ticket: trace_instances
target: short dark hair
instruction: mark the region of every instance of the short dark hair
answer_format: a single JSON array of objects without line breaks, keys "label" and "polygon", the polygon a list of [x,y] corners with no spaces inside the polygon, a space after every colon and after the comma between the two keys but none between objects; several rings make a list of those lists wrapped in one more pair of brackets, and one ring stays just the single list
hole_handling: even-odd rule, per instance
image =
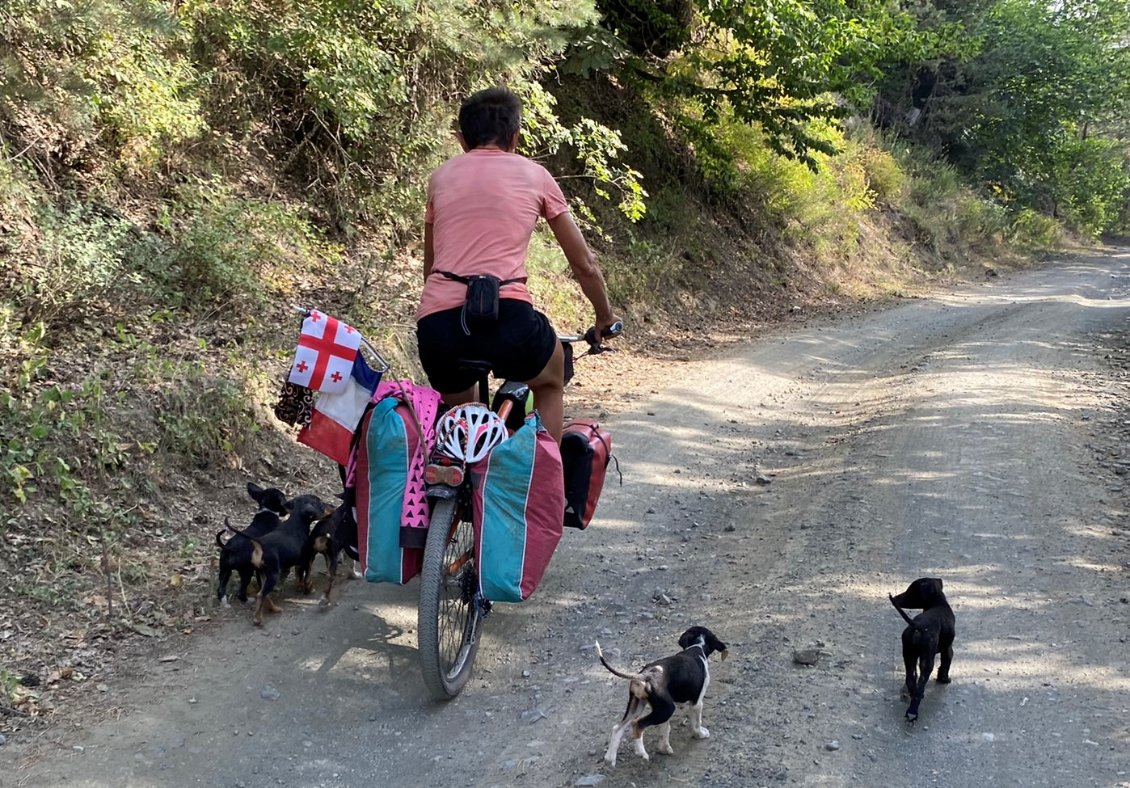
[{"label": "short dark hair", "polygon": [[461,134],[469,148],[476,148],[483,145],[494,144],[505,147],[519,129],[522,102],[517,95],[502,87],[495,87],[477,92],[466,99],[461,106],[458,118]]}]

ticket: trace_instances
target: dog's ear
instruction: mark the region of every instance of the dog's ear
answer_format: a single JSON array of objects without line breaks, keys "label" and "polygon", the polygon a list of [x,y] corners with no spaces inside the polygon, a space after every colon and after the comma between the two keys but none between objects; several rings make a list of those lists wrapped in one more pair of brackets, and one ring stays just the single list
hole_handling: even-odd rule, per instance
[{"label": "dog's ear", "polygon": [[718,652],[721,654],[723,661],[728,655],[728,647],[711,632],[705,630],[707,648],[712,651]]},{"label": "dog's ear", "polygon": [[940,578],[933,578],[933,582],[936,583],[936,588],[939,592],[943,590],[943,580]]},{"label": "dog's ear", "polygon": [[247,482],[247,490],[249,497],[258,502],[259,502],[264,490],[260,486],[253,482]]}]

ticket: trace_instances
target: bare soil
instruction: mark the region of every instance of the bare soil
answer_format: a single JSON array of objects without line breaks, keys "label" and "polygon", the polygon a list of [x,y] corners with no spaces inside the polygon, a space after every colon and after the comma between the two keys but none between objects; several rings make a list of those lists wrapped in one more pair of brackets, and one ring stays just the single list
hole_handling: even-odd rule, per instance
[{"label": "bare soil", "polygon": [[[255,630],[248,610],[202,612],[191,633],[157,634],[93,677],[56,677],[39,691],[42,702],[68,697],[56,688],[79,682],[86,690],[47,726],[10,714],[0,718],[0,783],[22,785],[370,785],[391,779],[429,785],[981,785],[1130,785],[1127,633],[1130,532],[1127,528],[1127,318],[1130,314],[1130,251],[1074,258],[864,310],[808,316],[802,308],[783,324],[714,334],[693,325],[651,349],[583,360],[570,400],[574,412],[601,416],[613,431],[624,483],[611,479],[592,529],[567,533],[538,595],[522,606],[503,606],[489,619],[474,678],[460,697],[444,705],[427,701],[415,655],[415,582],[402,589],[344,581],[339,605],[329,610],[287,590],[283,612]],[[731,659],[714,664],[704,720],[712,738],[695,741],[679,712],[671,739],[677,754],[643,762],[625,745],[614,770],[600,760],[627,690],[593,658],[594,639],[624,668],[673,652],[679,633],[692,624],[706,624],[731,646]],[[941,576],[958,619],[952,685],[929,685],[918,724],[905,723],[897,639],[904,624],[884,597],[922,575]],[[248,472],[307,478],[302,462],[283,457]],[[247,509],[234,485],[216,493],[221,512]],[[801,651],[815,652],[814,666],[795,661]]]}]

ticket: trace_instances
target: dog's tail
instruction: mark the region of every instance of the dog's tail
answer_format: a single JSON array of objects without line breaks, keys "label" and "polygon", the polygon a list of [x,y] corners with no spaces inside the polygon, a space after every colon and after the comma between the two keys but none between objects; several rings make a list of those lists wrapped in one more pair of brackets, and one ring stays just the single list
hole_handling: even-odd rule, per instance
[{"label": "dog's tail", "polygon": [[888,594],[889,598],[892,604],[909,626],[917,630],[921,630],[923,628],[913,620],[895,601],[893,595]]},{"label": "dog's tail", "polygon": [[600,661],[608,671],[617,676],[623,678],[630,680],[634,680],[639,677],[635,674],[629,674],[621,671],[612,666],[606,659],[602,651],[599,641],[595,641],[595,647],[596,653]]},{"label": "dog's tail", "polygon": [[222,536],[230,529],[226,528],[222,529],[216,533],[216,543],[219,548],[222,549],[226,546],[226,543],[222,540]]},{"label": "dog's tail", "polygon": [[220,539],[220,535],[226,531],[239,536],[250,539],[250,536],[242,531],[231,526],[229,518],[225,516],[224,524],[225,526],[224,530],[217,534],[217,542]]},{"label": "dog's tail", "polygon": [[[244,532],[231,526],[229,519],[225,516],[225,530],[248,539],[252,543],[253,547],[251,563],[257,569],[262,567],[263,552],[262,545],[258,540]],[[219,535],[217,535],[217,540],[219,539]]]}]

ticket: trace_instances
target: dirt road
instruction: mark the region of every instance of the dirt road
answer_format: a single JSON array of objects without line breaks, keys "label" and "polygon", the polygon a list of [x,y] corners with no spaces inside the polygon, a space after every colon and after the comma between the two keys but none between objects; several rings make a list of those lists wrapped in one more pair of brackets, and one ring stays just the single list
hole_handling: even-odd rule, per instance
[{"label": "dirt road", "polygon": [[[1130,786],[1130,683],[1127,494],[1110,458],[1120,385],[1095,348],[1102,334],[1126,328],[1130,313],[1130,255],[1125,250],[912,301],[872,314],[809,324],[758,339],[717,359],[672,365],[672,385],[610,419],[625,483],[608,487],[593,529],[567,533],[536,599],[520,607],[506,606],[488,620],[475,678],[460,698],[443,706],[428,702],[415,662],[415,584],[403,589],[346,583],[342,603],[326,613],[299,599],[257,631],[241,613],[210,637],[112,692],[128,713],[89,732],[49,759],[20,764],[16,748],[0,749],[3,785],[148,786],[598,785]],[[642,763],[626,744],[614,770],[600,760],[611,728],[622,711],[627,688],[597,664],[590,646],[596,637],[623,667],[673,652],[680,631],[695,623],[707,624],[731,645],[731,660],[715,664],[704,719],[713,737],[695,741],[681,711],[671,738],[677,754]],[[958,620],[952,685],[929,685],[918,725],[904,723],[898,638],[904,624],[885,598],[922,574],[942,577]],[[795,664],[794,649],[819,648],[815,666]]]}]

